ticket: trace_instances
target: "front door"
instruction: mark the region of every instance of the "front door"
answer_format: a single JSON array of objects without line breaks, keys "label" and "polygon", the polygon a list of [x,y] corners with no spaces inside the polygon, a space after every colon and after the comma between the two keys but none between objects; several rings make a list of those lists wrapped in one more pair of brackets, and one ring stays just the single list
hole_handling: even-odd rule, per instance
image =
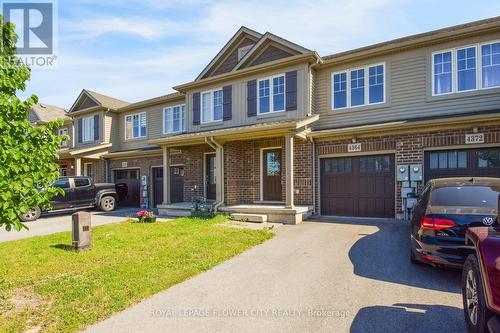
[{"label": "front door", "polygon": [[268,201],[281,201],[282,199],[281,169],[281,160],[282,150],[279,148],[275,149],[263,150],[263,172],[262,179],[263,187],[262,192],[263,200]]},{"label": "front door", "polygon": [[216,198],[216,188],[215,165],[215,154],[207,154],[206,157],[205,169],[206,173],[205,179],[206,189],[206,199],[209,200],[215,200]]}]

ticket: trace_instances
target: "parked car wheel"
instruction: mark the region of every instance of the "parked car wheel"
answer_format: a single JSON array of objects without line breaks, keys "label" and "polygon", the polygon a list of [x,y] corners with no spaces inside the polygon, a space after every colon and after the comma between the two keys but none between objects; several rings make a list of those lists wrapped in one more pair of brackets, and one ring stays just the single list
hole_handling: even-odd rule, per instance
[{"label": "parked car wheel", "polygon": [[116,199],[112,196],[103,196],[105,197],[101,198],[100,205],[101,210],[106,211],[112,211],[115,209],[116,203]]},{"label": "parked car wheel", "polygon": [[41,210],[39,207],[35,207],[31,209],[26,213],[19,216],[22,222],[29,222],[37,220],[40,216],[41,214]]},{"label": "parked car wheel", "polygon": [[477,259],[475,255],[471,254],[467,258],[465,262],[462,274],[462,290],[464,314],[467,327],[469,332],[474,333],[488,332],[487,323],[492,315],[492,313],[486,306],[481,276]]}]

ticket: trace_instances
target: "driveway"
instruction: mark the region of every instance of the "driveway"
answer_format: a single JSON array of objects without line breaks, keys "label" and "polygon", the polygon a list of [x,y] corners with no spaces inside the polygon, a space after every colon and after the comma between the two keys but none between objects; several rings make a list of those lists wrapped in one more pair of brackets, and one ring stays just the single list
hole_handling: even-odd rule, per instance
[{"label": "driveway", "polygon": [[296,332],[316,331],[322,332],[432,332],[444,329],[453,332],[465,332],[461,306],[460,271],[438,269],[410,264],[408,226],[399,221],[391,220],[336,218],[332,220],[307,221],[297,226],[285,226],[278,228],[276,237],[208,271],[152,297],[90,328],[88,332],[251,332],[267,331]]},{"label": "driveway", "polygon": [[[18,232],[15,230],[8,232],[3,228],[0,229],[0,242],[4,242],[19,239],[51,234],[58,232],[69,231],[71,230],[71,214],[79,210],[71,210],[73,211],[68,211],[53,213],[44,213],[37,221],[25,223],[29,229],[29,230],[24,229]],[[120,222],[126,220],[128,216],[135,217],[135,214],[138,208],[123,208],[110,212],[104,212],[97,210],[91,210],[92,218],[91,220],[92,226],[96,226],[106,224]]]}]

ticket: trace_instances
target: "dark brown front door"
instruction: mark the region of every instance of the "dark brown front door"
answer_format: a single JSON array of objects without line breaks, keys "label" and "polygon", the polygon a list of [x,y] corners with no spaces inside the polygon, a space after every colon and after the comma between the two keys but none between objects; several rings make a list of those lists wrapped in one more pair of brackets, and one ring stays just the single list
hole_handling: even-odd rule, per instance
[{"label": "dark brown front door", "polygon": [[263,173],[262,177],[263,189],[263,200],[268,201],[282,201],[281,168],[282,162],[281,164],[282,149],[270,149],[268,150],[263,150]]},{"label": "dark brown front door", "polygon": [[115,183],[120,190],[118,192],[119,199],[118,200],[118,205],[122,206],[133,207],[140,207],[140,184],[139,169],[126,169],[122,170],[114,170],[114,179]]},{"label": "dark brown front door", "polygon": [[[184,198],[184,166],[172,166],[170,169],[170,199],[171,203],[182,202]],[[153,168],[153,178],[154,204],[155,208],[158,204],[163,204],[163,167]]]},{"label": "dark brown front door", "polygon": [[170,201],[173,203],[180,202],[184,201],[184,167],[180,166],[172,166],[170,169]]},{"label": "dark brown front door", "polygon": [[500,177],[500,148],[486,148],[484,149],[470,149],[454,150],[432,151],[425,153],[424,175],[426,181],[437,178],[458,177]]},{"label": "dark brown front door", "polygon": [[206,157],[205,169],[206,173],[205,179],[206,187],[206,199],[209,200],[215,200],[216,198],[216,188],[215,165],[215,154],[207,154]]},{"label": "dark brown front door", "polygon": [[363,156],[321,159],[321,215],[329,215],[371,217],[394,217],[395,190],[394,155],[375,155],[373,156]]}]

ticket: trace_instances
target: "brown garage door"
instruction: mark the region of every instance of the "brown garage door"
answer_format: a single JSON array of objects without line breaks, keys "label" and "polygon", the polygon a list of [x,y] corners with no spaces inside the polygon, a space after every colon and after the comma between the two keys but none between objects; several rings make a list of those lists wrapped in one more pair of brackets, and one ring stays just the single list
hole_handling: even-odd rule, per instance
[{"label": "brown garage door", "polygon": [[118,188],[123,184],[125,184],[127,189],[126,193],[119,191],[119,196],[118,205],[126,207],[140,207],[140,188],[139,169],[126,169],[122,170],[114,170],[114,180]]},{"label": "brown garage door", "polygon": [[500,148],[490,148],[486,149],[471,149],[453,150],[433,151],[425,153],[424,177],[426,181],[437,178],[456,177],[472,177],[476,176],[493,177],[500,177]]},{"label": "brown garage door", "polygon": [[362,156],[321,159],[321,215],[327,215],[373,217],[394,217],[395,188],[394,155],[376,155],[374,156]]}]

